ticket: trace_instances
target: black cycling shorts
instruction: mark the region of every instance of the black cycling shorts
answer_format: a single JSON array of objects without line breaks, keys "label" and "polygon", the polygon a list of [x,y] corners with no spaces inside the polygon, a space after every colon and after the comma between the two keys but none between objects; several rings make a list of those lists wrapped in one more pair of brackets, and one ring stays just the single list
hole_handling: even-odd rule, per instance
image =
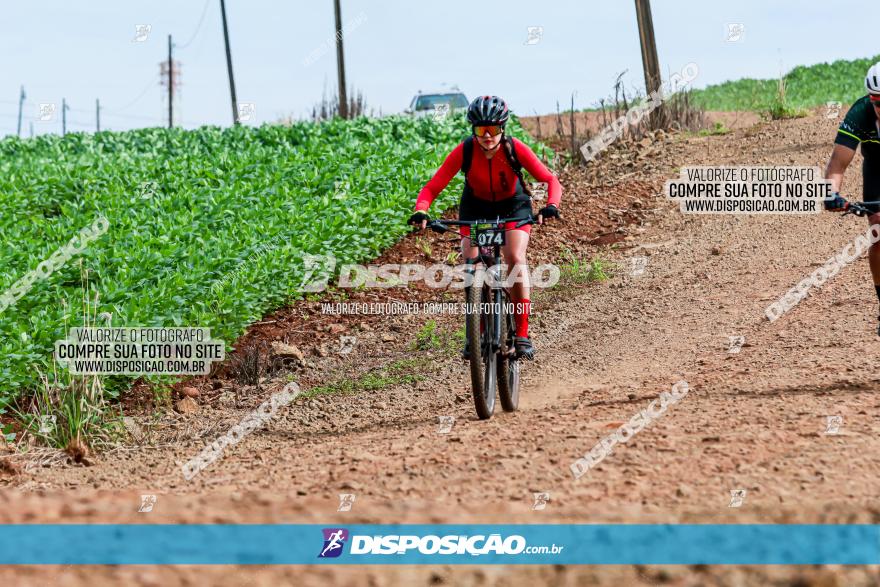
[{"label": "black cycling shorts", "polygon": [[531,197],[524,193],[495,202],[480,199],[465,192],[461,199],[459,209],[459,219],[467,221],[478,220],[493,220],[499,217],[520,220],[528,218],[532,213]]},{"label": "black cycling shorts", "polygon": [[862,163],[863,185],[863,200],[866,202],[875,202],[880,201],[880,163],[873,161],[869,161],[866,157]]}]

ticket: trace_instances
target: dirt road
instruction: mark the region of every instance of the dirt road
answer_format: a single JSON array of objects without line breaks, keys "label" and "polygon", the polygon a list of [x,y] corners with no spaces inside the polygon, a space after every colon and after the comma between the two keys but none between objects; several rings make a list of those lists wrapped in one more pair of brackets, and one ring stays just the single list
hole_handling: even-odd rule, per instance
[{"label": "dirt road", "polygon": [[[394,359],[427,360],[399,364],[422,374],[419,381],[398,381],[349,394],[327,395],[295,403],[192,481],[183,480],[179,466],[284,383],[277,379],[237,408],[208,403],[196,414],[163,417],[156,427],[157,446],[127,447],[97,457],[91,467],[56,464],[26,469],[0,495],[0,522],[276,522],[280,523],[505,522],[879,523],[878,480],[880,473],[880,372],[871,359],[879,352],[875,299],[864,258],[844,269],[823,288],[774,323],[767,321],[763,309],[866,229],[865,221],[834,216],[684,216],[659,195],[663,182],[684,165],[719,164],[824,165],[836,122],[813,118],[761,124],[723,136],[677,138],[664,143],[649,172],[635,168],[628,178],[607,177],[603,187],[575,185],[566,191],[566,226],[609,212],[607,193],[640,213],[641,220],[615,248],[570,241],[573,250],[611,260],[619,267],[608,282],[571,283],[535,302],[537,361],[525,370],[521,411],[478,422],[471,405],[466,370],[447,348],[407,350],[426,317],[388,320],[388,331],[364,330],[353,353],[320,359],[324,374],[355,379],[367,369]],[[408,584],[519,585],[652,584],[689,585],[877,585],[880,575],[876,568],[688,567],[474,567],[274,568],[0,568],[0,580],[20,584],[129,584],[376,585]],[[688,381],[690,392],[659,419],[576,481],[568,465],[677,381]],[[858,160],[847,177],[847,193],[860,200]],[[153,513],[137,513],[141,494],[158,495]],[[337,512],[340,492],[357,495],[351,512]],[[544,510],[532,510],[534,492],[549,492],[550,501]],[[631,275],[631,256],[647,256],[643,275]],[[456,417],[449,434],[438,433],[438,416]],[[740,353],[729,353],[730,337],[745,337]],[[838,434],[828,434],[828,416],[840,416]],[[740,507],[729,507],[733,490],[745,490]],[[535,251],[550,231],[535,230]],[[439,325],[454,327],[458,318],[449,317]]]}]

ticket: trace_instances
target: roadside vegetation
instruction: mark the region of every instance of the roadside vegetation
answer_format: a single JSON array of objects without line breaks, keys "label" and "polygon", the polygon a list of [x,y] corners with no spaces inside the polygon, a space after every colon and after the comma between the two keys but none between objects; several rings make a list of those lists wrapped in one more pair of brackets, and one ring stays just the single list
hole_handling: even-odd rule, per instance
[{"label": "roadside vegetation", "polygon": [[[861,59],[836,61],[805,66],[797,66],[778,79],[760,79],[746,78],[713,85],[691,92],[692,100],[706,110],[725,111],[753,111],[767,113],[772,117],[786,118],[798,113],[800,109],[822,106],[831,101],[840,101],[845,107],[865,94],[863,79],[869,67],[880,60],[880,55]],[[780,92],[780,79],[785,88]]]}]

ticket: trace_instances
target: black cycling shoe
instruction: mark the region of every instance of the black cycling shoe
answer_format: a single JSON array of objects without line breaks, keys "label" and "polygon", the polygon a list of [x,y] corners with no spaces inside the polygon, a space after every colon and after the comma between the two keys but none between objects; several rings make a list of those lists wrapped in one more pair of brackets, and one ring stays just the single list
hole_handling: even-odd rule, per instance
[{"label": "black cycling shoe", "polygon": [[517,357],[518,358],[529,360],[533,360],[535,350],[529,337],[514,337],[514,345]]},{"label": "black cycling shoe", "polygon": [[464,348],[462,349],[461,354],[462,360],[467,361],[471,360],[470,359],[470,349],[469,342],[465,342]]}]

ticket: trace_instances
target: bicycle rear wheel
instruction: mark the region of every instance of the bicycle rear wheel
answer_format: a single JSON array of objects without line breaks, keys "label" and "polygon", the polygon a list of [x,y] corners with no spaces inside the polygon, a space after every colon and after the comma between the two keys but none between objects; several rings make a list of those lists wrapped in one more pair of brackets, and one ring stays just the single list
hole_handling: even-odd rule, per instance
[{"label": "bicycle rear wheel", "polygon": [[467,302],[469,306],[466,318],[466,328],[470,352],[470,365],[472,388],[476,411],[480,419],[490,419],[494,411],[497,380],[497,355],[491,347],[492,317],[491,311],[487,310],[490,306],[486,305],[490,300],[486,295],[488,288],[477,285],[482,282],[475,280],[475,284],[468,289]]},{"label": "bicycle rear wheel", "polygon": [[516,331],[514,315],[508,311],[508,305],[509,299],[506,292],[502,292],[501,339],[502,343],[501,356],[497,363],[498,377],[498,393],[503,410],[509,412],[515,411],[518,406],[520,382],[520,367],[521,363],[516,357],[513,339]]}]

